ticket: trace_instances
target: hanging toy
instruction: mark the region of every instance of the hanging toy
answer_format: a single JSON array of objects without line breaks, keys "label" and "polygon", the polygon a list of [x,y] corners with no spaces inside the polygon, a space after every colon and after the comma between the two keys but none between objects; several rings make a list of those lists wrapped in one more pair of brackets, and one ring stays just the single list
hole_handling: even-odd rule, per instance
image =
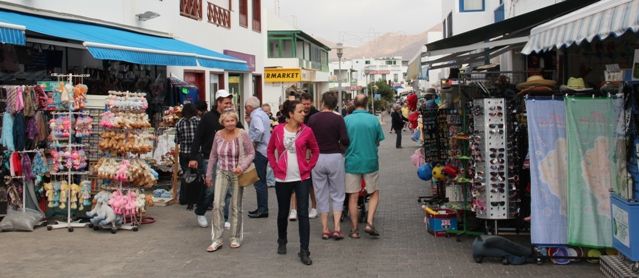
[{"label": "hanging toy", "polygon": [[66,208],[67,198],[69,197],[68,194],[69,193],[68,190],[70,189],[70,185],[65,181],[64,180],[61,184],[60,191],[60,198],[59,200],[60,204],[59,208],[61,209],[65,209]]},{"label": "hanging toy", "polygon": [[79,209],[83,211],[85,206],[90,206],[91,204],[91,182],[86,180],[81,182],[81,189],[79,197],[80,197],[79,204]]},{"label": "hanging toy", "polygon": [[128,169],[130,165],[130,164],[129,160],[123,160],[120,164],[119,168],[116,173],[116,180],[120,182],[124,182],[128,181]]},{"label": "hanging toy", "polygon": [[54,197],[55,199],[54,187],[52,183],[45,183],[44,186],[45,193],[48,201],[48,206],[49,208],[53,208],[54,206]]},{"label": "hanging toy", "polygon": [[80,187],[78,184],[74,183],[70,186],[71,194],[70,199],[71,205],[71,209],[77,209],[78,205],[78,195],[80,192]]},{"label": "hanging toy", "polygon": [[53,207],[56,207],[60,205],[59,200],[60,202],[60,190],[61,186],[59,181],[55,181],[53,187],[54,191],[53,200]]}]

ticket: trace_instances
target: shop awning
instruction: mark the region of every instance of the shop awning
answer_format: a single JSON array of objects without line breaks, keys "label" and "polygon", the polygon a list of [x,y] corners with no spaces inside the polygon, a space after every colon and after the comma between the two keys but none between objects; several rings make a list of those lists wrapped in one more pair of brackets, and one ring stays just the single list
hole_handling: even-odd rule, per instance
[{"label": "shop awning", "polygon": [[[28,31],[59,38],[81,42],[95,59],[124,61],[139,64],[177,66],[199,66],[234,71],[248,71],[248,65],[244,61],[201,47],[172,38],[155,36],[94,24],[41,17],[7,11],[0,11],[0,23],[23,26]],[[5,42],[3,34],[1,42]]]},{"label": "shop awning", "polygon": [[4,23],[0,22],[0,43],[7,44],[24,45],[26,44],[25,29],[27,29],[23,26],[11,24]]},{"label": "shop awning", "polygon": [[590,42],[595,38],[604,39],[610,35],[619,36],[630,30],[637,32],[639,29],[639,0],[605,0],[588,6],[538,26],[531,30],[530,39],[522,51],[525,54],[570,46],[574,44],[579,44],[585,41]]},{"label": "shop awning", "polygon": [[[426,44],[426,52],[422,53],[422,57],[428,57],[446,55],[443,61],[442,58],[435,59],[440,62],[445,62],[450,61],[456,64],[459,64],[458,60],[454,59],[445,60],[446,57],[452,58],[464,55],[470,56],[472,52],[479,50],[489,50],[490,53],[500,49],[509,48],[513,45],[523,46],[523,44],[529,40],[528,36],[532,28],[542,23],[563,15],[598,1],[596,0],[567,0],[562,2],[498,22],[475,29],[441,40]],[[433,61],[423,61],[421,65],[432,65]]]}]

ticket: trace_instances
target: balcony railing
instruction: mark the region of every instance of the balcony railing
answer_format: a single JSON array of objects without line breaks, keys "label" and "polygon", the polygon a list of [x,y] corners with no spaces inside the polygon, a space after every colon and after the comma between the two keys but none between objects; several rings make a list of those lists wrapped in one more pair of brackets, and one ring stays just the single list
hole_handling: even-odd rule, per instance
[{"label": "balcony railing", "polygon": [[230,10],[223,8],[212,3],[208,1],[208,22],[219,26],[231,29],[231,14]]},{"label": "balcony railing", "polygon": [[194,19],[199,20],[203,19],[202,18],[202,0],[181,0],[180,3],[180,15]]}]

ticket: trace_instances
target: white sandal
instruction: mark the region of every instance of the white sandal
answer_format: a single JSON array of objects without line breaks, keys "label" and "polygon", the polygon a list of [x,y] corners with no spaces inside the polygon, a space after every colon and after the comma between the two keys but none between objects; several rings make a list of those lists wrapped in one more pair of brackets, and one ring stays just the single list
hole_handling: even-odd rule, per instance
[{"label": "white sandal", "polygon": [[233,248],[239,248],[241,245],[239,241],[238,241],[232,240],[234,241],[231,241],[230,247]]},{"label": "white sandal", "polygon": [[207,248],[207,252],[214,252],[218,250],[223,247],[223,243],[221,242],[214,242]]}]

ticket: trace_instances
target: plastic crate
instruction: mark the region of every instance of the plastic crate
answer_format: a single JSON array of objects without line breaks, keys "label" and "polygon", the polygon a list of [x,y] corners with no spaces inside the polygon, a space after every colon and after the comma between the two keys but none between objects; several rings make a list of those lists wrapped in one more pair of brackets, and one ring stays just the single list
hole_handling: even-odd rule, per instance
[{"label": "plastic crate", "polygon": [[614,194],[611,195],[612,222],[612,231],[613,247],[629,259],[633,261],[639,261],[639,203],[635,202],[629,202]]},{"label": "plastic crate", "polygon": [[425,220],[427,231],[437,237],[442,237],[447,235],[447,231],[456,231],[458,222],[457,221],[457,215],[455,211],[450,209],[436,209],[437,214],[433,214],[425,210],[424,211],[426,215]]}]

